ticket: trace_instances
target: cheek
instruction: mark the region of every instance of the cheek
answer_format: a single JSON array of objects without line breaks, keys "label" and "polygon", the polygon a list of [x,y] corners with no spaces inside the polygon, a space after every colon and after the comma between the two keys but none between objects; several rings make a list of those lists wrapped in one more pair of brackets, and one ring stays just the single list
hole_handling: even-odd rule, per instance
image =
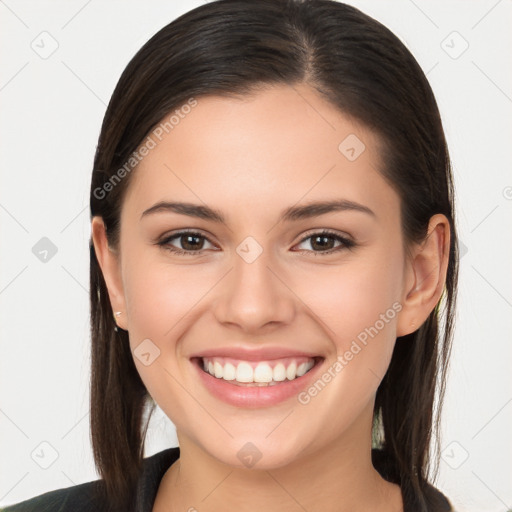
[{"label": "cheek", "polygon": [[[128,319],[129,341],[137,370],[149,393],[158,404],[162,407],[177,426],[190,415],[188,399],[188,394],[184,395],[182,382],[185,363],[179,358],[180,339],[184,332],[189,328],[198,303],[215,281],[210,270],[210,278],[198,270],[200,266],[181,266],[169,264],[161,253],[152,250],[140,251],[133,250],[123,263],[124,289]],[[145,364],[138,354],[149,351],[151,359],[150,364]],[[195,382],[187,382],[187,388],[190,393],[195,393]]]},{"label": "cheek", "polygon": [[[299,269],[281,269],[281,273],[295,293],[288,299],[298,301],[297,308],[314,317],[324,329],[326,338],[335,341],[337,354],[349,349],[353,339],[375,338],[375,326],[381,339],[384,335],[394,340],[395,311],[392,306],[399,296],[399,284],[402,273],[400,255],[389,248],[397,244],[376,244],[374,248],[349,255],[345,261],[336,265],[307,265]],[[124,287],[129,321],[129,330],[136,340],[148,338],[158,340],[177,338],[181,330],[180,322],[187,324],[187,314],[202,310],[208,300],[208,296],[226,269],[213,269],[211,265],[180,265],[166,260],[164,250],[145,250],[127,247],[125,254],[129,255],[123,262]]]},{"label": "cheek", "polygon": [[[390,248],[400,246],[398,241],[394,244],[375,244],[373,248],[351,254],[340,264],[322,264],[280,269],[281,275],[293,291],[287,298],[295,303],[303,318],[308,316],[324,331],[320,333],[331,346],[326,348],[334,359],[343,356],[346,374],[354,372],[356,368],[368,368],[367,373],[383,376],[389,362],[396,337],[397,302],[402,269],[399,251]],[[168,367],[176,369],[180,337],[205,310],[210,299],[215,296],[215,286],[223,286],[218,282],[226,270],[206,264],[189,265],[172,263],[166,259],[164,249],[125,247],[123,266],[123,280],[129,325],[130,341],[133,350],[147,337],[157,345]],[[362,379],[360,374],[352,376],[357,380]],[[141,366],[141,374],[147,370]]]},{"label": "cheek", "polygon": [[128,317],[130,322],[129,331],[140,336],[161,339],[172,336],[173,328],[194,306],[213,284],[211,270],[208,278],[199,266],[189,265],[179,265],[168,263],[162,253],[158,254],[156,250],[152,250],[145,253],[141,251],[139,255],[133,252],[131,257],[126,259],[124,271],[125,276],[124,287]]},{"label": "cheek", "polygon": [[[399,302],[402,270],[402,261],[398,250],[390,249],[391,245],[384,244],[379,248],[368,252],[359,258],[355,254],[347,264],[336,267],[320,267],[310,276],[303,274],[297,293],[314,313],[331,343],[332,361],[330,374],[326,376],[333,397],[343,398],[344,408],[355,407],[353,413],[367,401],[376,390],[388,367],[396,339],[396,324],[401,306]],[[332,366],[338,361],[336,368]]]},{"label": "cheek", "polygon": [[299,398],[299,402],[305,405],[305,411],[312,405],[319,417],[328,416],[329,420],[323,427],[324,436],[335,438],[341,429],[346,428],[354,418],[358,417],[371,401],[390,363],[396,339],[396,323],[401,306],[398,299],[400,267],[392,257],[388,261],[381,252],[380,261],[363,262],[338,268],[336,272],[326,270],[324,275],[317,272],[314,279],[303,281],[302,296],[304,301],[315,314],[324,330],[326,337],[331,343],[331,354],[323,373]]},{"label": "cheek", "polygon": [[337,341],[337,345],[340,350],[346,349],[350,341],[376,324],[379,331],[384,331],[393,337],[392,328],[396,321],[396,302],[400,296],[400,281],[402,273],[399,257],[379,250],[367,258],[358,259],[354,256],[352,260],[338,266],[324,266],[302,273],[299,279],[295,279],[294,291],[322,322],[326,335]]}]

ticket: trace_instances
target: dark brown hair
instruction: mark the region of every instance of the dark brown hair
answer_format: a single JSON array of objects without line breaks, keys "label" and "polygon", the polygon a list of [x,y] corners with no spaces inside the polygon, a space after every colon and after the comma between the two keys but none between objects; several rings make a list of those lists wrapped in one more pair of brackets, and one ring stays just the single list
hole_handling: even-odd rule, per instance
[{"label": "dark brown hair", "polygon": [[[407,245],[424,241],[430,217],[439,212],[450,221],[451,238],[448,269],[442,297],[426,321],[414,333],[398,338],[389,368],[377,391],[373,430],[387,461],[387,478],[401,485],[404,501],[417,511],[437,510],[428,493],[430,440],[439,427],[439,409],[433,405],[442,402],[454,320],[458,270],[458,246],[455,226],[453,184],[447,146],[437,105],[429,83],[414,57],[391,31],[354,7],[330,0],[217,0],[191,10],[161,29],[137,52],[120,77],[105,114],[94,161],[90,199],[91,217],[100,215],[105,223],[110,246],[118,246],[120,207],[135,169],[111,186],[106,186],[156,125],[173,110],[204,95],[246,95],[265,85],[305,83],[312,87],[340,111],[377,133],[381,142],[382,174],[400,195],[402,231]],[[91,239],[90,246],[90,295],[92,342],[92,359],[90,424],[94,457],[111,510],[129,510],[143,456],[147,422],[155,407],[135,367],[126,331],[115,331],[111,305]],[[143,421],[148,405],[153,406],[144,426]],[[445,319],[443,327],[438,335],[438,321]]]}]

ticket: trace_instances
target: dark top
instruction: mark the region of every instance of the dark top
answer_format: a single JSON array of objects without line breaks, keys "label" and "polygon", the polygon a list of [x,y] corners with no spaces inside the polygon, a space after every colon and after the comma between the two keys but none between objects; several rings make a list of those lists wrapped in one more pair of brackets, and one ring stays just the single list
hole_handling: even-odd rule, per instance
[{"label": "dark top", "polygon": [[[0,512],[90,512],[104,509],[104,505],[95,501],[95,495],[93,491],[99,480],[95,480],[66,488],[50,491],[13,505],[0,508]],[[179,458],[179,447],[166,449],[143,459],[143,468],[137,485],[136,502],[131,512],[151,512],[153,507],[160,482],[168,468]],[[429,486],[427,494],[428,501],[431,505],[428,511],[437,512],[448,512],[453,510],[446,497],[433,487]],[[377,450],[373,450],[373,461],[376,468],[384,478],[389,479],[389,467],[381,453]],[[407,502],[404,496],[404,512],[417,512],[415,505]]]}]

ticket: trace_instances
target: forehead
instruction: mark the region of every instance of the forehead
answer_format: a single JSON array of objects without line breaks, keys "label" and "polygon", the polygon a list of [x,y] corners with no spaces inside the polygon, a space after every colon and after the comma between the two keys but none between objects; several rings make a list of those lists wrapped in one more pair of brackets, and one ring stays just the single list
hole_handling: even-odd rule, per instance
[{"label": "forehead", "polygon": [[231,98],[216,96],[198,97],[196,105],[175,117],[173,124],[161,125],[157,135],[151,135],[156,144],[142,160],[134,171],[125,201],[133,211],[141,212],[159,200],[200,201],[225,212],[229,221],[231,205],[237,209],[236,216],[272,214],[272,205],[281,208],[302,201],[307,201],[344,198],[366,204],[377,213],[386,214],[385,208],[395,207],[399,198],[379,173],[380,162],[377,136],[347,117],[308,86],[271,86],[250,96]]}]

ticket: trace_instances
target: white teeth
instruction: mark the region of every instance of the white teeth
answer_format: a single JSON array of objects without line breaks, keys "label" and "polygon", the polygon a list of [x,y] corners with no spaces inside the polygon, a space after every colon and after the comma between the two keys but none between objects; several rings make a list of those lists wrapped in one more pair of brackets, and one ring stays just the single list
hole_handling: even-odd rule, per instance
[{"label": "white teeth", "polygon": [[299,377],[303,375],[307,372],[307,363],[301,363],[297,369],[297,376],[299,376]]},{"label": "white teeth", "polygon": [[297,363],[293,362],[287,367],[286,371],[286,375],[288,379],[289,380],[293,380],[296,376],[296,364]]},{"label": "white teeth", "polygon": [[267,382],[271,382],[273,379],[273,371],[269,364],[261,363],[257,365],[254,371],[254,382],[261,382],[259,383]]},{"label": "white teeth", "polygon": [[297,361],[292,361],[286,366],[281,362],[277,363],[273,368],[266,362],[261,362],[257,364],[255,368],[248,362],[243,361],[239,362],[236,366],[230,362],[223,363],[223,358],[203,358],[203,367],[205,371],[219,379],[252,385],[261,386],[274,385],[287,379],[290,381],[302,376],[310,370],[314,365],[314,361],[310,360],[305,362],[301,362],[297,367]]},{"label": "white teeth", "polygon": [[215,377],[220,378],[224,377],[223,376],[223,368],[222,366],[219,362],[215,361],[214,364],[214,371]]},{"label": "white teeth", "polygon": [[246,383],[253,382],[253,377],[254,375],[253,370],[250,364],[243,362],[238,364],[236,371],[236,380],[239,382]]},{"label": "white teeth", "polygon": [[236,369],[234,365],[230,363],[226,363],[223,368],[223,373],[222,377],[224,380],[228,380],[228,381],[237,379],[236,378]]},{"label": "white teeth", "polygon": [[285,366],[281,363],[279,363],[274,367],[273,372],[273,380],[278,382],[283,381],[286,379],[286,370]]}]

